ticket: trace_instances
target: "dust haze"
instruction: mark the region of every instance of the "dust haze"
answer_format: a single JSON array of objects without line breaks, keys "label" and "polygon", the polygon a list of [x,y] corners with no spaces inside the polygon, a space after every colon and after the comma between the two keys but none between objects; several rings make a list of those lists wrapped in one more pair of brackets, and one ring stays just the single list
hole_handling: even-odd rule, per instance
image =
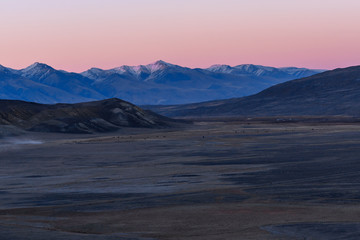
[{"label": "dust haze", "polygon": [[2,139],[0,139],[0,152],[9,150],[18,149],[27,145],[36,145],[43,144],[43,141],[35,139],[30,139],[19,137],[6,137]]}]

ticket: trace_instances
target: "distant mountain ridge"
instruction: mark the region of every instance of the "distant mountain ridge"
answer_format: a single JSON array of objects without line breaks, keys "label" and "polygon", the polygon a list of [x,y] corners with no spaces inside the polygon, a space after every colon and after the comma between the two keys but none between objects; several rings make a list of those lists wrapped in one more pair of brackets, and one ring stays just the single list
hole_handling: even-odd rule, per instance
[{"label": "distant mountain ridge", "polygon": [[360,117],[360,66],[353,66],[355,67],[341,68],[300,79],[285,82],[266,89],[257,94],[245,97],[191,104],[168,106],[148,106],[147,108],[160,114],[171,117],[217,117],[232,116],[255,117],[282,116],[341,116]]},{"label": "distant mountain ridge", "polygon": [[172,64],[162,61],[158,61],[152,64],[135,66],[123,66],[107,70],[93,68],[81,73],[76,73],[57,70],[43,63],[35,63],[26,68],[19,70],[4,67],[0,65],[0,99],[8,99],[29,101],[41,103],[72,103],[99,100],[110,98],[120,98],[133,103],[142,105],[155,104],[181,104],[245,96],[256,93],[275,84],[294,79],[313,75],[325,71],[301,68],[278,68],[247,64],[232,67],[227,65],[214,65],[205,69],[197,68],[193,69]]}]

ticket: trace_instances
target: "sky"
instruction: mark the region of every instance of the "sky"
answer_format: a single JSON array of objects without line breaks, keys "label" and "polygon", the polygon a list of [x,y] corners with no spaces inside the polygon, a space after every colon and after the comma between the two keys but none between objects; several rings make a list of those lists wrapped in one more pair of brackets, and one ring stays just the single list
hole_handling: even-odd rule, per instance
[{"label": "sky", "polygon": [[208,67],[214,64],[240,65],[250,63],[278,67],[292,66],[325,69],[360,65],[360,0],[170,0],[0,0],[0,65],[17,69],[21,69],[35,62],[44,62],[58,69],[77,72],[81,72],[92,67],[108,69],[124,65],[134,65],[147,64],[160,60],[188,67]]}]

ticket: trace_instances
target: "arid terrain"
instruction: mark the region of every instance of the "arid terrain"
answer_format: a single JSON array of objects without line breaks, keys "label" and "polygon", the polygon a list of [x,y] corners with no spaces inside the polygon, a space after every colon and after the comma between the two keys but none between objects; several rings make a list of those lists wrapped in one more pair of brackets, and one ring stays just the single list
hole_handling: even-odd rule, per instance
[{"label": "arid terrain", "polygon": [[231,121],[199,121],[173,129],[123,129],[113,133],[79,134],[47,133],[29,133],[20,136],[1,139],[0,152],[0,240],[7,240],[131,240],[155,239],[159,240],[192,239],[196,240],[235,239],[317,239],[360,239],[360,124],[356,122],[329,121],[324,123],[313,121],[304,122],[268,121],[252,121],[231,119]]}]

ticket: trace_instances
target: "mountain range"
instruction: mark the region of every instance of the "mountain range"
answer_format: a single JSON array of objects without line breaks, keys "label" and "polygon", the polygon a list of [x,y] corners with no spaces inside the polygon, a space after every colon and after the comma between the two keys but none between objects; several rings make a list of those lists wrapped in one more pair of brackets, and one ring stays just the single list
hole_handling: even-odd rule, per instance
[{"label": "mountain range", "polygon": [[342,68],[317,74],[312,76],[290,81],[273,86],[254,95],[245,97],[191,104],[171,106],[148,106],[147,108],[160,114],[172,117],[179,117],[240,116],[252,117],[279,116],[345,116],[360,117],[360,66],[352,66],[354,67]]},{"label": "mountain range", "polygon": [[310,76],[325,71],[311,69],[290,67],[286,68],[278,68],[247,64],[232,67],[227,65],[214,65],[205,69],[198,68],[192,69],[160,61],[151,64],[136,66],[123,66],[107,70],[93,68],[81,73],[76,73],[57,70],[43,63],[35,63],[26,68],[17,70],[0,66],[0,99],[22,100],[40,103],[73,103],[115,98],[119,98],[139,105],[158,104],[180,104],[247,96],[279,83],[294,79]]}]

